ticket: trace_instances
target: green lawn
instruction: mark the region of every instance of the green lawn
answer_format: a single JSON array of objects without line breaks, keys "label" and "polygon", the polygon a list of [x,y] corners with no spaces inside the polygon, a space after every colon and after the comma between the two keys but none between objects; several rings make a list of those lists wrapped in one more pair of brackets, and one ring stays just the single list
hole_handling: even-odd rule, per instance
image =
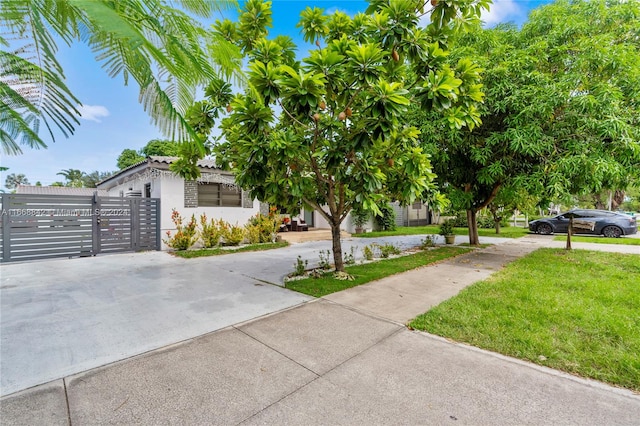
[{"label": "green lawn", "polygon": [[[407,227],[399,227],[393,231],[379,231],[360,234],[353,234],[354,237],[371,238],[389,236],[414,235],[433,234],[439,234],[439,226],[435,225],[427,225],[429,226]],[[500,234],[496,234],[494,229],[478,229],[479,236],[492,237],[517,238],[529,234],[528,228],[516,227],[505,227],[501,229]],[[468,235],[468,228],[454,228],[454,233],[457,235]]]},{"label": "green lawn", "polygon": [[456,296],[413,320],[408,326],[448,338],[578,375],[599,380],[640,392],[640,256],[579,250],[568,251],[553,249],[541,249],[511,264],[488,279],[466,289]]},{"label": "green lawn", "polygon": [[331,273],[319,278],[307,278],[299,280],[288,281],[285,287],[315,297],[319,297],[379,279],[388,276],[430,264],[468,252],[472,249],[450,246],[423,251],[413,254],[389,259],[385,259],[370,263],[358,265],[346,266],[346,271],[355,278],[351,281],[335,279]]},{"label": "green lawn", "polygon": [[[607,244],[630,245],[640,245],[640,239],[636,238],[620,237],[622,238],[609,238],[598,236],[591,236],[589,237],[572,235],[571,240],[573,242],[598,243]],[[567,238],[566,235],[559,235],[554,238],[555,241],[566,241]]]},{"label": "green lawn", "polygon": [[208,249],[187,250],[171,252],[173,255],[184,258],[195,258],[200,257],[222,255],[241,252],[258,251],[270,250],[288,246],[288,242],[284,241],[280,242],[272,243],[252,244],[235,247],[220,247]]}]

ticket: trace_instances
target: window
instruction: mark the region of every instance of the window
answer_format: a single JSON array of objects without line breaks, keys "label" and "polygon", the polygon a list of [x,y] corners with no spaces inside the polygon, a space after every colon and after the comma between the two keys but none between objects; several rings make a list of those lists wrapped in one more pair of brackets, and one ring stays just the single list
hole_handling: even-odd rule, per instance
[{"label": "window", "polygon": [[198,189],[198,206],[211,207],[217,206],[228,207],[241,207],[241,192],[238,188],[224,185],[219,183],[200,183],[197,185]]},{"label": "window", "polygon": [[144,185],[144,197],[147,198],[151,198],[151,183],[148,183]]}]

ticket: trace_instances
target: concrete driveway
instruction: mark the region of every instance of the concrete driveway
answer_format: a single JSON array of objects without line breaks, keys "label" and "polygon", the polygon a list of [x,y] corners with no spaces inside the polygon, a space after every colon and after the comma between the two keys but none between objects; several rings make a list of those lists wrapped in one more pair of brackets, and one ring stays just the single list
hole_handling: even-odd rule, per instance
[{"label": "concrete driveway", "polygon": [[1,335],[0,359],[1,391],[3,395],[60,377],[146,352],[243,321],[293,306],[309,299],[305,296],[263,283],[245,275],[241,266],[223,258],[179,259],[162,252],[135,253],[88,258],[2,265],[0,313]]},{"label": "concrete driveway", "polygon": [[[61,259],[1,265],[0,271],[0,395],[6,395],[23,389],[189,339],[209,332],[297,305],[311,299],[306,296],[281,288],[285,276],[293,270],[297,255],[308,261],[310,267],[318,263],[318,251],[332,248],[329,240],[296,244],[281,249],[184,260],[162,252],[151,252],[107,255],[90,258]],[[359,256],[365,244],[390,242],[405,248],[419,245],[422,236],[375,239],[347,239],[342,242],[346,254],[354,246]]]}]

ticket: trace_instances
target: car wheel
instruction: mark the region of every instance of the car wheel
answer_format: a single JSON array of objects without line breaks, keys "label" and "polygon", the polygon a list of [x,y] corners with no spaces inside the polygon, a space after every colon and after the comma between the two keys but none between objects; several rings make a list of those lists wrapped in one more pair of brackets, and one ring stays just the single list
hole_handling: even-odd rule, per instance
[{"label": "car wheel", "polygon": [[615,226],[605,226],[607,227],[603,228],[602,234],[606,237],[613,238],[618,238],[622,235],[622,231],[619,227]]},{"label": "car wheel", "polygon": [[539,224],[536,229],[536,232],[543,235],[550,235],[553,231],[552,227],[548,224],[544,223],[540,224]]}]

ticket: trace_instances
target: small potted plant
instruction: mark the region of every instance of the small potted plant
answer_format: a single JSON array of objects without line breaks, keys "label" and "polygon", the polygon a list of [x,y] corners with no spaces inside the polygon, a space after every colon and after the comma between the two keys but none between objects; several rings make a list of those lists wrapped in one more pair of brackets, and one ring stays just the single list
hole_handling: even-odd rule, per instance
[{"label": "small potted plant", "polygon": [[354,207],[351,212],[352,221],[355,227],[355,233],[358,234],[365,232],[363,227],[369,220],[370,215],[368,211],[366,211],[360,207]]},{"label": "small potted plant", "polygon": [[448,244],[454,244],[455,240],[455,235],[453,231],[454,225],[453,220],[449,219],[443,222],[440,226],[439,234],[445,237],[445,243]]}]

